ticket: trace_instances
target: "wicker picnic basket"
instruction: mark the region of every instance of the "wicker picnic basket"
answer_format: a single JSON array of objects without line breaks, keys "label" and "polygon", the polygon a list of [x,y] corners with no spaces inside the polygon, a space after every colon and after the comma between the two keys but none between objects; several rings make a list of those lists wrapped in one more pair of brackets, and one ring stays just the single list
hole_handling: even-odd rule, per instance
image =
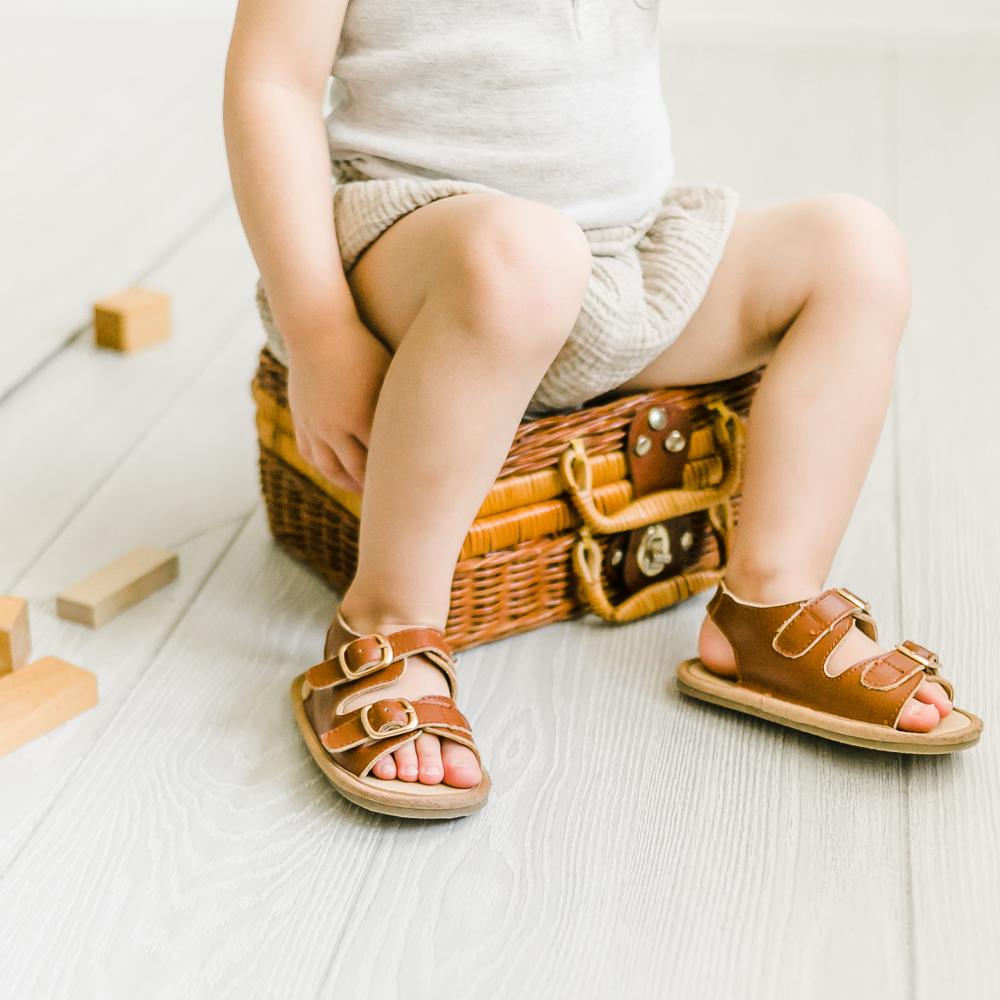
[{"label": "wicker picnic basket", "polygon": [[[761,374],[761,370],[711,384],[638,393],[609,393],[572,412],[522,420],[496,482],[483,503],[465,539],[454,574],[446,637],[457,650],[591,612],[612,623],[628,622],[660,610],[714,585],[723,570],[738,512],[746,416]],[[251,387],[257,410],[261,484],[271,531],[280,544],[319,573],[336,590],[343,594],[355,573],[361,496],[333,485],[303,460],[296,448],[286,392],[287,369],[264,346]]]}]

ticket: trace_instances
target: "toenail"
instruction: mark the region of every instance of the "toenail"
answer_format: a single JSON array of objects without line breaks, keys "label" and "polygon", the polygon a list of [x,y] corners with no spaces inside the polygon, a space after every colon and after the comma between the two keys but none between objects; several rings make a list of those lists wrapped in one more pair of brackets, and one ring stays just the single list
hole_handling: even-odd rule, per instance
[{"label": "toenail", "polygon": [[400,773],[406,776],[414,776],[417,774],[417,770],[413,767],[404,767]]},{"label": "toenail", "polygon": [[441,770],[435,766],[426,766],[423,770],[424,774],[429,777],[435,777],[441,774]]}]

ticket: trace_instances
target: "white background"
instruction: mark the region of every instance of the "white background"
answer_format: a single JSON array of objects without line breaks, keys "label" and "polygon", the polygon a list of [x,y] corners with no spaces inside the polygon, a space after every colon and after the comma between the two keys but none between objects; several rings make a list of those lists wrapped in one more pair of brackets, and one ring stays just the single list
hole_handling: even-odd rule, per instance
[{"label": "white background", "polygon": [[[842,0],[834,4],[826,0],[663,0],[663,21],[666,26],[684,26],[798,28],[842,31],[858,29],[904,33],[929,31],[955,33],[1000,32],[1000,3],[994,0]],[[0,11],[52,12],[67,11],[92,14],[119,14],[125,16],[212,14],[236,8],[235,0],[1,0]]]}]

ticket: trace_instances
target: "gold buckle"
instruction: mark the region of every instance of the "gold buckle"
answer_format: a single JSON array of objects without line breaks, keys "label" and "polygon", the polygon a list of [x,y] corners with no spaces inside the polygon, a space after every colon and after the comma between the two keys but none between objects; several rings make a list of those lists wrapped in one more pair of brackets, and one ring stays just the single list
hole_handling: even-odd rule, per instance
[{"label": "gold buckle", "polygon": [[852,603],[856,605],[860,610],[868,610],[868,603],[866,602],[846,588],[840,587],[836,587],[835,590]]},{"label": "gold buckle", "polygon": [[932,669],[933,665],[931,661],[918,654],[902,643],[898,643],[895,648],[921,665],[925,669]]},{"label": "gold buckle", "polygon": [[[348,679],[353,680],[389,665],[393,658],[393,650],[390,642],[385,636],[379,633],[373,633],[363,637],[355,637],[343,643],[336,654],[343,673]],[[378,648],[382,650],[380,660],[372,664],[367,664],[356,670],[352,670],[348,665],[344,655],[346,648],[359,638],[375,638]]]},{"label": "gold buckle", "polygon": [[415,706],[409,701],[405,699],[392,699],[403,706],[407,716],[407,722],[400,724],[390,723],[391,728],[378,731],[372,727],[369,717],[370,710],[377,702],[370,703],[363,708],[360,715],[362,726],[368,737],[373,740],[379,740],[409,733],[415,731],[420,725]]}]

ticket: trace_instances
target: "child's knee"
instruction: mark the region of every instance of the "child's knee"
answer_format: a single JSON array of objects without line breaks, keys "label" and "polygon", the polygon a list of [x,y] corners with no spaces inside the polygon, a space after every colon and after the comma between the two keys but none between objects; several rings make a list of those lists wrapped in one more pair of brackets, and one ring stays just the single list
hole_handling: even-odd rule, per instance
[{"label": "child's knee", "polygon": [[472,331],[519,355],[536,351],[548,356],[557,351],[572,330],[581,307],[591,273],[592,257],[586,235],[568,215],[544,205],[515,197],[499,196],[481,201],[470,214],[469,223],[456,243],[446,282],[447,290]]},{"label": "child's knee", "polygon": [[883,210],[868,200],[851,194],[836,194],[812,200],[810,215],[818,245],[818,268],[815,280],[819,285],[848,304],[861,307],[884,318],[887,336],[899,335],[909,314],[911,299],[911,286],[908,256],[904,239],[895,224]]}]

